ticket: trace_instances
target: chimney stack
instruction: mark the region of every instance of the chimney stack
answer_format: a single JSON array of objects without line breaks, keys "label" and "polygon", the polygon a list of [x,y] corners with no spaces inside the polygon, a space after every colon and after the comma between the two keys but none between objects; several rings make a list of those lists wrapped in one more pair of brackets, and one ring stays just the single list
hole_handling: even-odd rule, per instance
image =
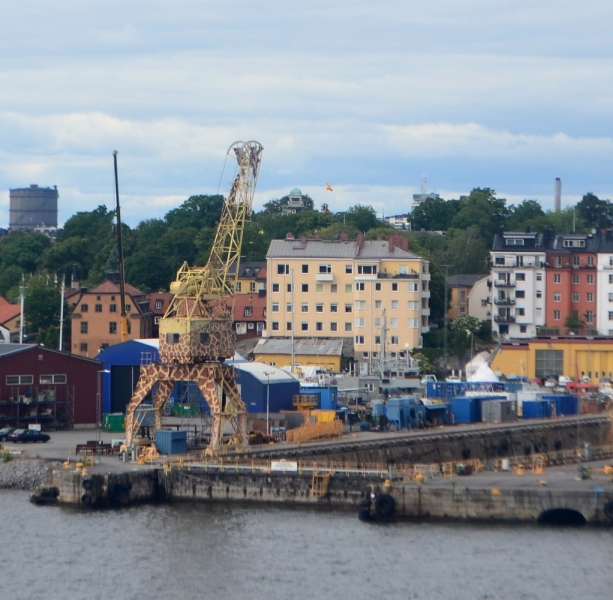
[{"label": "chimney stack", "polygon": [[559,177],[555,179],[554,188],[554,202],[555,212],[557,213],[561,212],[561,189],[562,187],[561,180]]}]

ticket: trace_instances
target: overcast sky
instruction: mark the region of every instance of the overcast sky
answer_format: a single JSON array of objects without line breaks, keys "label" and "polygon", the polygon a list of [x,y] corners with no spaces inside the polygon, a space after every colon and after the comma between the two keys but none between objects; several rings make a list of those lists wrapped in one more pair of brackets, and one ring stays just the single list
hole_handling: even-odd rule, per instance
[{"label": "overcast sky", "polygon": [[[120,191],[124,221],[133,226],[145,218],[161,217],[192,194],[226,192],[235,165],[229,161],[222,175],[226,150],[233,141],[255,139],[265,147],[255,208],[297,186],[335,211],[362,202],[388,214],[406,212],[425,175],[428,189],[450,200],[477,187],[492,187],[512,204],[531,197],[552,209],[554,178],[562,178],[563,205],[574,203],[587,191],[613,199],[613,41],[613,3],[605,0],[378,0],[304,0],[299,3],[277,0],[86,0],[5,0],[0,7],[0,226],[8,223],[8,189],[34,184],[59,187],[61,223],[78,211],[114,205],[113,150],[119,150]],[[335,192],[324,191],[329,182]]]}]

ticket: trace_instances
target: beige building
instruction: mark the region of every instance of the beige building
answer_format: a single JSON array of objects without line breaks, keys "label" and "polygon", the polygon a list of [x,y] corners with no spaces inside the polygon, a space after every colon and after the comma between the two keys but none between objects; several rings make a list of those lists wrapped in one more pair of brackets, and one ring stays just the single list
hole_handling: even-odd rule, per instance
[{"label": "beige building", "polygon": [[422,346],[422,334],[428,331],[430,284],[429,262],[408,251],[408,241],[398,233],[385,240],[368,241],[360,234],[357,240],[349,240],[344,236],[337,240],[296,239],[289,233],[285,240],[272,240],[267,256],[267,334],[270,338],[291,336],[293,331],[295,338],[331,338],[352,337],[355,360],[370,364],[379,358],[384,349],[387,356],[402,358],[406,356],[406,350]]},{"label": "beige building", "polygon": [[468,294],[468,314],[477,318],[482,321],[491,321],[491,312],[492,308],[491,295],[491,281],[487,275],[476,282]]},{"label": "beige building", "polygon": [[[121,305],[119,283],[107,280],[95,288],[89,291],[85,289],[71,299],[73,310],[71,317],[71,353],[87,357],[94,357],[102,350],[111,345],[121,342]],[[126,311],[128,318],[128,339],[143,339],[152,337],[153,313],[150,309],[150,300],[139,290],[126,282],[125,286],[126,304]]]},{"label": "beige building", "polygon": [[448,277],[447,282],[451,293],[451,297],[447,315],[450,320],[456,319],[459,315],[469,314],[469,295],[475,283],[483,278],[487,279],[487,275],[481,274],[461,274]]}]

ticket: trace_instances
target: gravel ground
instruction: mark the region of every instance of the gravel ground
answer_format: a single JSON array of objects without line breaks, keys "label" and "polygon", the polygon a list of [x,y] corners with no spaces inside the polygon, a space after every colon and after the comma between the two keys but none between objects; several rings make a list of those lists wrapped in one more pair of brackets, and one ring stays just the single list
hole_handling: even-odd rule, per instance
[{"label": "gravel ground", "polygon": [[28,459],[16,458],[8,462],[0,462],[0,488],[7,488],[29,490],[33,490],[44,483],[48,468],[52,465],[47,461],[36,459]]}]

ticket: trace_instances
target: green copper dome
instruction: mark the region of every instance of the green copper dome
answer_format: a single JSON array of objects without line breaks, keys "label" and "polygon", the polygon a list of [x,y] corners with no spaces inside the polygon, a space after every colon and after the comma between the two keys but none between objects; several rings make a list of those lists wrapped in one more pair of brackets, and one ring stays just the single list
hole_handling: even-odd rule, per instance
[{"label": "green copper dome", "polygon": [[301,196],[302,194],[301,190],[297,188],[293,188],[295,189],[291,190],[290,195],[289,193],[290,196],[299,195]]}]

